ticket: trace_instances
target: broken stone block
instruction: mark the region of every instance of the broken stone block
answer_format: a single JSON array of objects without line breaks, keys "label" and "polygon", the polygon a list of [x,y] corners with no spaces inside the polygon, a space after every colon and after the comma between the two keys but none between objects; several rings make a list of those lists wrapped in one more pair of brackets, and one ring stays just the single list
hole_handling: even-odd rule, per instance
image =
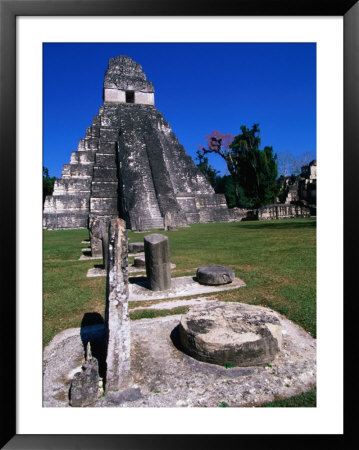
[{"label": "broken stone block", "polygon": [[83,407],[88,406],[92,404],[96,401],[98,397],[99,379],[99,368],[97,358],[92,357],[84,363],[82,367],[82,372],[77,372],[74,376],[71,386],[70,391],[70,402],[71,406],[76,407]]},{"label": "broken stone block", "polygon": [[227,267],[214,265],[212,266],[202,266],[198,268],[196,274],[198,282],[202,284],[209,285],[219,285],[231,283],[235,277],[234,271]]},{"label": "broken stone block", "polygon": [[204,362],[221,365],[244,366],[261,365],[272,361],[281,348],[281,327],[280,322],[276,314],[267,308],[244,304],[214,301],[191,308],[188,313],[182,316],[179,326],[179,338],[185,352],[196,359]]},{"label": "broken stone block", "polygon": [[144,241],[144,245],[147,279],[149,290],[158,291],[170,289],[171,285],[171,266],[170,259],[169,244],[167,236],[155,233],[145,236]]},{"label": "broken stone block", "polygon": [[103,258],[102,245],[102,239],[105,234],[107,234],[106,227],[107,229],[107,222],[102,218],[91,218],[89,226],[91,243],[91,253],[93,257]]},{"label": "broken stone block", "polygon": [[133,243],[129,243],[128,245],[128,249],[129,253],[139,253],[144,251],[144,243],[142,242],[135,242]]},{"label": "broken stone block", "polygon": [[145,258],[143,257],[135,257],[134,260],[134,266],[137,267],[141,267],[145,268]]}]

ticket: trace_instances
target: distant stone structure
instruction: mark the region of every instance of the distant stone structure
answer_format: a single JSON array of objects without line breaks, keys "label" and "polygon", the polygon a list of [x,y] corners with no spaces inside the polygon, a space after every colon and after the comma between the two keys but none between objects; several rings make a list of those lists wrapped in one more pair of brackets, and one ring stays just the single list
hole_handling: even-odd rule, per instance
[{"label": "distant stone structure", "polygon": [[293,204],[277,204],[273,205],[267,205],[256,210],[258,220],[265,220],[282,219],[289,218],[310,217],[310,212],[309,208],[301,205]]},{"label": "distant stone structure", "polygon": [[309,209],[311,215],[316,215],[316,192],[317,170],[317,165],[316,160],[312,160],[309,165],[301,167],[301,174],[293,179],[293,176],[285,178],[283,187],[286,194],[284,204],[293,204],[305,207]]},{"label": "distant stone structure", "polygon": [[212,187],[179,142],[161,113],[154,107],[154,89],[152,83],[148,81],[140,65],[127,56],[121,56],[109,59],[109,65],[105,75],[103,95],[104,103],[88,128],[84,138],[79,141],[77,150],[72,153],[70,163],[63,166],[62,178],[55,182],[53,195],[46,198],[44,206],[43,225],[44,229],[85,228],[92,225],[99,217],[108,222],[114,218],[119,217],[125,220],[127,228],[134,230],[163,229],[173,229],[186,226],[191,223],[235,221],[241,219],[236,211],[228,209],[224,195],[215,193]]},{"label": "distant stone structure", "polygon": [[316,164],[316,160],[314,160],[308,165],[301,168],[301,173],[298,177],[293,175],[282,179],[282,188],[284,196],[281,199],[277,198],[278,204],[266,205],[257,209],[249,210],[240,210],[245,216],[242,220],[268,220],[292,218],[309,217],[316,214],[316,181],[317,177]]}]

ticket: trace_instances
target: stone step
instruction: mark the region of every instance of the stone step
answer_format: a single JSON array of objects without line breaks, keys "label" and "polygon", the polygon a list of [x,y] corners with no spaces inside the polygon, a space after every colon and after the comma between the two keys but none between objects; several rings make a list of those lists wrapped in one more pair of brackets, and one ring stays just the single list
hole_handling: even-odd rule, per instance
[{"label": "stone step", "polygon": [[63,179],[59,179],[55,180],[53,196],[64,195],[76,195],[82,193],[90,193],[91,183],[91,178],[78,178],[72,177],[74,178]]},{"label": "stone step", "polygon": [[96,198],[92,197],[90,200],[90,210],[91,214],[104,215],[113,215],[111,214],[117,215],[117,209],[118,201],[117,197],[111,198]]},{"label": "stone step", "polygon": [[99,181],[101,180],[106,181],[116,181],[118,180],[117,175],[117,168],[115,167],[100,167],[94,166],[93,171],[93,180],[95,181]]},{"label": "stone step", "polygon": [[62,174],[62,178],[74,178],[72,177],[79,178],[92,178],[93,174],[93,165],[91,164],[72,163],[68,164],[64,164],[63,167]]},{"label": "stone step", "polygon": [[98,151],[99,153],[108,154],[116,154],[117,146],[117,145],[115,141],[111,142],[107,142],[101,141],[99,143]]},{"label": "stone step", "polygon": [[93,165],[95,161],[95,157],[96,153],[97,152],[89,150],[87,151],[76,151],[72,152],[70,162],[70,164],[74,164],[78,163],[83,164],[91,164]]},{"label": "stone step", "polygon": [[84,212],[58,212],[49,214],[43,213],[43,228],[50,230],[61,229],[68,229],[87,228],[88,220],[88,211]]},{"label": "stone step", "polygon": [[100,135],[100,127],[95,125],[92,125],[86,129],[86,132],[85,137],[94,137],[98,138]]},{"label": "stone step", "polygon": [[91,187],[91,196],[96,198],[103,197],[117,197],[118,193],[118,182],[116,181],[93,181]]},{"label": "stone step", "polygon": [[116,154],[106,154],[98,152],[96,154],[95,162],[95,166],[98,167],[105,167],[117,168]]},{"label": "stone step", "polygon": [[113,142],[118,140],[119,136],[119,129],[117,128],[105,128],[101,127],[100,130],[100,138],[101,142]]},{"label": "stone step", "polygon": [[98,150],[99,142],[99,138],[88,137],[90,138],[84,138],[84,149],[87,150]]},{"label": "stone step", "polygon": [[81,211],[88,212],[89,208],[89,195],[83,196],[78,195],[74,196],[68,195],[64,195],[62,196],[47,196],[45,200],[44,207],[44,213],[56,212],[69,211]]},{"label": "stone step", "polygon": [[162,218],[162,220],[154,219],[141,219],[141,226],[142,230],[155,229],[163,229],[164,227],[164,223]]}]

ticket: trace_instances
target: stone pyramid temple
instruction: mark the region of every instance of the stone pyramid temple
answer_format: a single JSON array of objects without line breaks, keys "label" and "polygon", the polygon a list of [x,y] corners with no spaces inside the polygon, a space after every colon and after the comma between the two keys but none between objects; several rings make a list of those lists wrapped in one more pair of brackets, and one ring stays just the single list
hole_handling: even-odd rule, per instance
[{"label": "stone pyramid temple", "polygon": [[46,197],[43,216],[43,227],[50,230],[61,229],[87,228],[97,219],[103,219],[107,222],[110,218],[121,217],[126,221],[127,228],[134,230],[163,229],[170,226],[181,227],[195,223],[239,220],[236,211],[228,209],[224,195],[216,193],[179,142],[161,113],[154,105],[154,89],[152,83],[146,80],[146,76],[140,65],[127,56],[122,56],[109,59],[109,66],[105,73],[103,95],[104,103],[86,131],[84,138],[79,141],[77,150],[72,152],[70,163],[63,166],[62,177],[55,182],[53,195]]}]

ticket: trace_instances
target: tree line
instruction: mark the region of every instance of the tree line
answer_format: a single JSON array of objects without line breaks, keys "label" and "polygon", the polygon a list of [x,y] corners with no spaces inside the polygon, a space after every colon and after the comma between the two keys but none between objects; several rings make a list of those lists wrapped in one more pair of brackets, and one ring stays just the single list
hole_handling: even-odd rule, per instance
[{"label": "tree line", "polygon": [[46,196],[51,195],[52,195],[54,187],[54,183],[56,179],[56,177],[50,177],[48,168],[47,168],[43,166],[43,204],[44,204]]},{"label": "tree line", "polygon": [[[197,166],[211,184],[216,193],[221,193],[225,195],[229,207],[257,208],[266,205],[276,203],[278,198],[283,198],[284,180],[289,176],[295,177],[300,174],[301,167],[309,163],[314,158],[312,153],[307,152],[295,158],[288,152],[275,154],[272,147],[266,145],[261,151],[260,146],[261,142],[259,124],[255,124],[249,129],[244,125],[240,126],[241,133],[236,136],[229,134],[223,134],[217,130],[204,137],[207,142],[206,148],[200,145],[196,153]],[[204,156],[211,153],[218,155],[224,160],[228,171],[228,175],[221,176],[219,171],[212,167],[209,163],[209,158]]]}]

